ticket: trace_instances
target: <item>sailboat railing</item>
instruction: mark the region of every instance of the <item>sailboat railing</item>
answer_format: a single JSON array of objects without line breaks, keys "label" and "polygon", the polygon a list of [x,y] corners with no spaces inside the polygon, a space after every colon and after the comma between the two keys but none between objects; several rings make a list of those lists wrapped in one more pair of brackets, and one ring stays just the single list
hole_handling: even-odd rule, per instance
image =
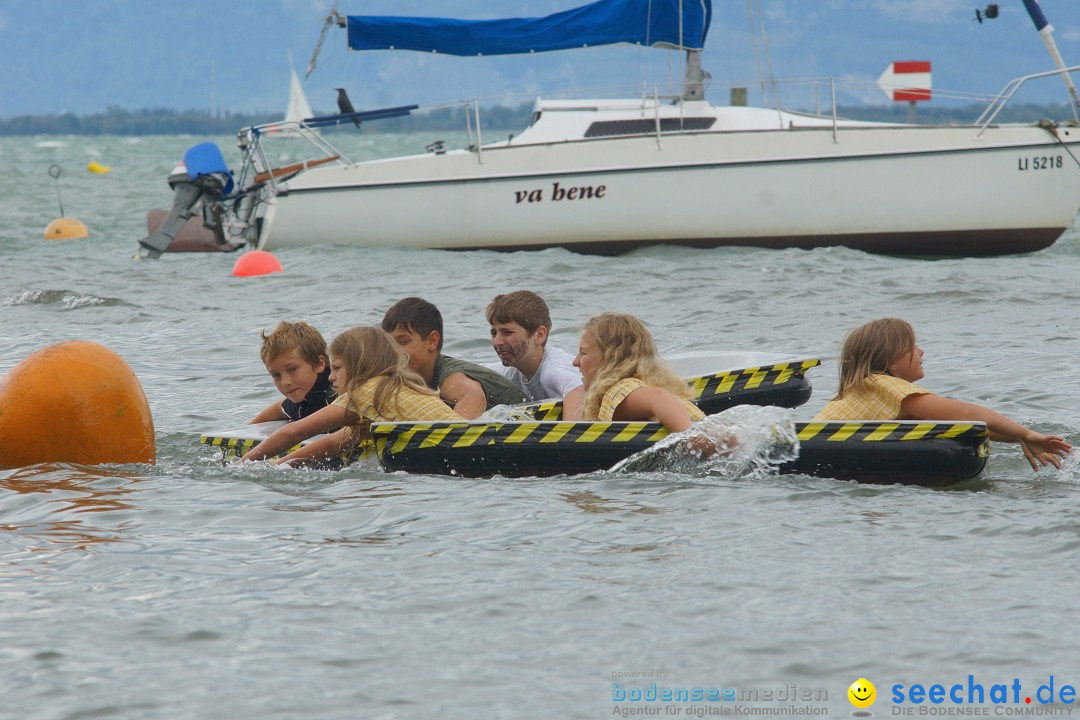
[{"label": "sailboat railing", "polygon": [[280,121],[249,128],[261,137],[281,133],[288,137],[301,137],[325,152],[340,155],[342,162],[346,164],[351,163],[350,159],[322,135],[313,131],[305,119],[304,121]]},{"label": "sailboat railing", "polygon": [[[305,121],[284,120],[245,128],[238,135],[238,144],[242,153],[243,160],[237,183],[238,187],[245,188],[254,185],[267,184],[275,193],[278,185],[278,175],[264,149],[264,139],[275,137],[304,140],[321,152],[324,158],[330,159],[339,164],[352,164],[351,159],[322,135],[307,126]],[[265,179],[258,177],[266,174]]]},{"label": "sailboat railing", "polygon": [[[1080,71],[1080,66],[1071,66],[1061,69],[1033,74],[1016,78],[1007,83],[1000,93],[994,97],[990,104],[974,123],[981,128],[975,136],[976,140],[981,137],[997,116],[1006,106],[1025,83],[1031,80],[1054,76],[1067,76],[1072,73]],[[1070,101],[1074,122],[1080,123],[1080,118],[1077,113],[1078,109],[1076,105]]]},{"label": "sailboat railing", "polygon": [[477,159],[480,164],[483,164],[482,147],[483,145],[481,132],[480,113],[480,106],[478,98],[474,98],[473,107],[475,117],[477,141],[476,144]]},{"label": "sailboat railing", "polygon": [[838,115],[836,97],[835,78],[830,78],[829,86],[830,88],[830,93],[832,128],[832,137],[834,145],[838,143]]}]

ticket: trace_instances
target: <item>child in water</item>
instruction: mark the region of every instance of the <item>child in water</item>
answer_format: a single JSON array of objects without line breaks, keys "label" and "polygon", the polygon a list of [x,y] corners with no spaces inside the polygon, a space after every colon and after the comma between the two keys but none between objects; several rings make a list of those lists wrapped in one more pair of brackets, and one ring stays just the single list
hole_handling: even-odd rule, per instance
[{"label": "child in water", "polygon": [[330,369],[327,360],[327,348],[325,340],[319,331],[304,321],[291,322],[281,321],[270,334],[262,333],[260,356],[267,370],[284,399],[272,403],[261,411],[252,419],[252,423],[276,420],[298,420],[328,405],[335,397],[335,392],[329,379]]},{"label": "child in water", "polygon": [[693,395],[685,380],[679,376],[660,358],[653,338],[642,322],[632,315],[604,313],[589,320],[582,329],[578,353],[572,362],[582,373],[584,390],[579,419],[607,421],[658,421],[673,433],[688,429],[692,423],[703,418],[705,414],[690,401]]},{"label": "child in water", "polygon": [[489,368],[442,354],[443,340],[443,317],[436,306],[420,297],[409,297],[401,300],[387,311],[382,322],[382,328],[392,336],[410,357],[410,368],[418,373],[430,388],[437,391],[442,399],[464,418],[473,419],[496,405],[513,405],[527,401],[525,394],[508,380]]},{"label": "child in water", "polygon": [[839,387],[836,397],[828,402],[814,419],[818,421],[863,420],[962,420],[986,422],[991,441],[1018,442],[1033,470],[1050,465],[1061,468],[1061,458],[1071,452],[1071,445],[1060,436],[1038,433],[984,406],[939,396],[913,383],[924,377],[922,362],[924,351],[916,345],[915,331],[908,322],[896,318],[885,318],[872,321],[850,332],[845,339],[841,350]]},{"label": "child in water", "polygon": [[500,359],[499,363],[488,366],[502,375],[523,391],[531,402],[538,402],[554,398],[563,400],[563,417],[570,418],[578,416],[583,390],[581,374],[575,368],[570,354],[548,343],[552,325],[549,308],[540,296],[530,291],[522,290],[496,296],[487,307],[485,315],[489,323],[493,348]]},{"label": "child in water", "polygon": [[276,431],[246,454],[243,460],[259,460],[273,456],[315,435],[332,433],[290,453],[274,464],[300,464],[333,458],[355,447],[369,435],[370,422],[416,420],[461,420],[417,374],[409,369],[409,357],[392,337],[379,327],[367,326],[353,328],[338,335],[330,345],[330,379],[339,397],[330,405],[302,419],[289,423]]}]

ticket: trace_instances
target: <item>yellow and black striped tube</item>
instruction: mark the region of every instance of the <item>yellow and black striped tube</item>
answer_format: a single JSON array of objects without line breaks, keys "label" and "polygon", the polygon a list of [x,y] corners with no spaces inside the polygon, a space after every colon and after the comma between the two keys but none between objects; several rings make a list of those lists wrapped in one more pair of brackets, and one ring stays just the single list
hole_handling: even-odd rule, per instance
[{"label": "yellow and black striped tube", "polygon": [[819,359],[806,359],[797,361],[781,363],[765,366],[747,368],[691,378],[688,382],[694,391],[694,402],[698,403],[711,397],[736,393],[742,391],[781,386],[804,376],[808,370],[821,364]]},{"label": "yellow and black striped tube", "polygon": [[452,422],[374,423],[372,433],[380,463],[388,470],[404,470],[417,473],[454,474],[465,476],[577,474],[610,467],[623,458],[652,446],[656,441],[669,434],[666,428],[656,422],[586,422],[527,421],[523,422]]},{"label": "yellow and black striped tube", "polygon": [[372,434],[378,456],[400,452],[407,449],[456,448],[492,445],[548,445],[557,443],[635,445],[654,443],[670,432],[657,422],[571,422],[549,421],[505,422],[446,422],[385,423],[372,424]]},{"label": "yellow and black striped tube", "polygon": [[[661,424],[653,422],[580,422],[532,421],[524,422],[442,422],[376,423],[371,427],[378,459],[386,469],[478,477],[494,475],[515,476],[536,476],[590,472],[609,468],[624,458],[649,447],[669,433]],[[876,482],[894,482],[945,486],[977,475],[984,468],[988,451],[988,434],[984,424],[965,422],[904,422],[867,421],[861,422],[795,423],[801,449],[798,458],[781,467],[780,471]]]},{"label": "yellow and black striped tube", "polygon": [[[263,439],[247,436],[232,436],[221,434],[217,435],[200,435],[200,443],[206,445],[219,448],[222,452],[222,461],[226,462],[232,459],[239,459],[258,444]],[[369,441],[364,441],[355,449],[338,457],[335,462],[339,464],[348,464],[364,458],[375,457],[373,444]],[[289,453],[300,448],[305,443],[300,443],[276,455],[272,459],[283,457]]]},{"label": "yellow and black striped tube", "polygon": [[[385,469],[422,473],[449,474],[469,477],[573,474],[607,469],[624,459],[653,445],[670,433],[657,422],[561,422],[557,421],[487,422],[378,422],[371,426],[372,440],[342,461],[349,462],[375,454]],[[799,442],[799,457],[781,466],[779,471],[869,482],[929,485],[950,485],[978,475],[985,466],[990,442],[985,424],[972,422],[853,421],[849,422],[804,422],[794,424]],[[239,457],[257,444],[257,438],[220,434],[201,436],[202,443],[222,449],[223,457]]]},{"label": "yellow and black striped tube", "polygon": [[799,451],[798,458],[782,467],[782,471],[875,483],[898,483],[931,486],[946,486],[975,477],[984,469],[989,453],[989,435],[985,424],[980,422],[863,421],[796,423]]},{"label": "yellow and black striped tube", "polygon": [[248,437],[233,437],[225,435],[203,435],[199,438],[201,444],[207,445],[219,448],[222,452],[222,459],[225,460],[242,457],[259,442],[257,439]]},{"label": "yellow and black striped tube", "polygon": [[[821,364],[819,359],[812,358],[734,370],[693,377],[687,381],[694,393],[692,401],[709,415],[737,404],[748,403],[760,405],[775,405],[783,407],[797,407],[810,398],[810,387],[804,376],[808,370]],[[562,401],[552,400],[526,407],[537,420],[561,420]]]},{"label": "yellow and black striped tube", "polygon": [[815,440],[829,443],[842,442],[901,442],[937,439],[960,439],[972,441],[980,447],[988,446],[989,436],[985,424],[980,422],[865,421],[801,422],[797,426],[800,443]]}]

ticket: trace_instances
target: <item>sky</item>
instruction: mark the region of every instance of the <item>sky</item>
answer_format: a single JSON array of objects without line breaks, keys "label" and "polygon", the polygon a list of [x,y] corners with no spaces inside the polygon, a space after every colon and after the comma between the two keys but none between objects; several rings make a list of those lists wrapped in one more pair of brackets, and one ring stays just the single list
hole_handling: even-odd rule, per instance
[{"label": "sky", "polygon": [[[0,117],[68,112],[87,114],[118,107],[131,110],[157,108],[283,113],[288,101],[289,57],[303,79],[331,0],[184,0],[178,3],[125,0],[0,0],[0,63],[8,69],[0,86]],[[999,0],[1000,17],[980,24],[974,14],[987,0],[713,0],[713,21],[702,63],[712,77],[709,99],[724,105],[731,85],[749,86],[751,105],[761,102],[762,74],[775,77],[781,105],[807,108],[812,92],[780,81],[786,78],[846,78],[857,82],[840,86],[841,104],[891,104],[875,82],[891,61],[931,60],[936,103],[948,103],[953,90],[994,95],[1013,77],[1049,70],[1054,67],[1020,0]],[[681,54],[659,50],[616,46],[521,56],[461,58],[402,51],[360,53],[346,50],[345,30],[331,28],[318,55],[316,69],[303,85],[315,112],[333,112],[337,86],[346,87],[357,110],[413,103],[424,105],[481,96],[516,104],[566,89],[635,86],[681,78]],[[526,17],[543,15],[584,4],[575,0],[339,0],[341,14],[429,15],[462,18]],[[1066,64],[1080,64],[1080,0],[1040,0]],[[1048,78],[1031,85],[1018,99],[1038,103],[1065,102],[1066,94],[1059,78]],[[760,8],[764,17],[751,28],[747,10]],[[762,46],[762,23],[769,53]]]}]

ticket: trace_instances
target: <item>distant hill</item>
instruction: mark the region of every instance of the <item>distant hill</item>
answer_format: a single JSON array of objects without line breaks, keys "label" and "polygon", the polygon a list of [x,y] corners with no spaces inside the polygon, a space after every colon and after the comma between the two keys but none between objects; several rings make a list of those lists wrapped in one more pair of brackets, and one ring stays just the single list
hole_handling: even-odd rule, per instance
[{"label": "distant hill", "polygon": [[236,113],[213,113],[203,110],[144,109],[132,111],[111,107],[104,113],[81,115],[70,113],[43,115],[26,115],[0,120],[0,135],[146,135],[169,134],[231,134],[241,127],[270,122],[280,118],[267,115]]},{"label": "distant hill", "polygon": [[[202,135],[231,135],[241,128],[280,120],[280,115],[241,113],[213,113],[203,110],[142,109],[133,111],[112,107],[103,113],[83,115],[68,113],[52,115],[26,115],[0,120],[0,136],[37,135],[157,135],[185,134]],[[364,124],[363,132],[415,132],[431,130],[458,130],[465,126],[465,110],[459,106]],[[515,107],[497,106],[485,108],[482,114],[484,129],[519,132],[529,124],[532,104],[523,104]],[[1046,118],[1062,122],[1071,119],[1068,109],[1061,105],[1019,104],[1007,107],[997,118],[997,122],[1033,122]],[[917,108],[917,122],[921,124],[947,124],[972,122],[981,112],[983,106],[939,107],[922,104]],[[838,106],[838,115],[850,119],[889,122],[907,122],[907,109],[905,103],[886,106]]]}]

